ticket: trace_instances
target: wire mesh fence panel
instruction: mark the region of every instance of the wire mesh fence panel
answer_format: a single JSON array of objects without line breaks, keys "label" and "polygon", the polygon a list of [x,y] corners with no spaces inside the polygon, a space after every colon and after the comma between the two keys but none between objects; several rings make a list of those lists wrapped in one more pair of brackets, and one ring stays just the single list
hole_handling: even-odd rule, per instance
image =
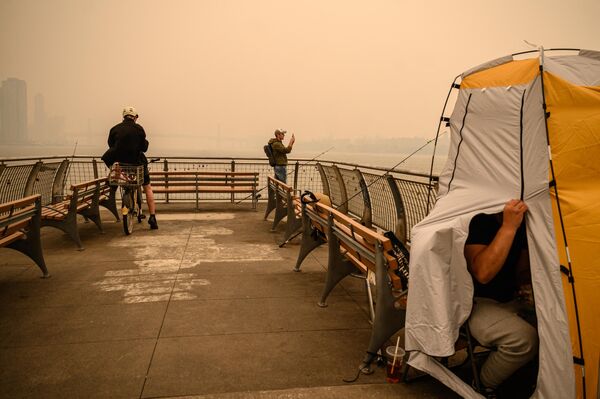
[{"label": "wire mesh fence panel", "polygon": [[98,163],[97,162],[98,178],[108,177],[107,176],[109,175],[110,169],[102,162]]},{"label": "wire mesh fence panel", "polygon": [[[77,159],[69,162],[69,170],[67,176],[65,187],[70,187],[75,184],[86,182],[92,180],[96,178],[94,174],[94,165],[92,159]],[[102,174],[98,173],[98,177],[104,177],[108,175],[108,170],[106,174]]]},{"label": "wire mesh fence panel", "polygon": [[[433,190],[429,193],[430,184],[426,183],[395,178],[397,179],[394,179],[403,200],[407,224],[407,237],[411,237],[412,228],[426,216],[428,212],[432,208],[435,203],[436,197]],[[428,197],[429,199],[429,209],[428,206]]]},{"label": "wire mesh fence panel", "polygon": [[[47,163],[42,164],[37,174],[33,184],[33,189],[32,194],[41,194],[41,201],[42,205],[47,205],[53,203],[53,186],[57,172],[58,172],[61,162],[55,163]],[[63,189],[61,192],[56,194],[63,195]]]},{"label": "wire mesh fence panel", "polygon": [[360,176],[356,170],[351,170],[338,168],[342,177],[346,189],[348,205],[348,212],[359,218],[363,218],[365,203],[363,193],[360,186]]},{"label": "wire mesh fence panel", "polygon": [[313,162],[313,164],[306,163],[304,164],[299,164],[298,169],[297,189],[301,192],[307,191],[323,193],[323,187],[323,183],[317,166]]},{"label": "wire mesh fence panel", "polygon": [[33,169],[34,164],[25,165],[7,166],[2,172],[0,176],[0,203],[9,202],[23,198],[29,175]]},{"label": "wire mesh fence panel", "polygon": [[330,198],[332,204],[336,207],[342,205],[344,200],[342,192],[342,186],[341,186],[336,173],[333,167],[326,165],[322,165],[324,171],[329,184]]},{"label": "wire mesh fence panel", "polygon": [[387,231],[395,231],[398,219],[397,211],[392,192],[386,178],[381,175],[366,172],[362,172],[367,186],[371,202],[373,225]]}]

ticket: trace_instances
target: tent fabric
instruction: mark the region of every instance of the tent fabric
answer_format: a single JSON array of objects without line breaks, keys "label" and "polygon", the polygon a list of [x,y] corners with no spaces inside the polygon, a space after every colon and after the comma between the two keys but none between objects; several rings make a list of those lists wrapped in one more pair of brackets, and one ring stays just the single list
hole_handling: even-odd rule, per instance
[{"label": "tent fabric", "polygon": [[[598,393],[598,363],[600,359],[600,343],[597,335],[600,330],[600,290],[600,257],[600,184],[598,180],[600,173],[600,86],[576,86],[556,75],[556,68],[549,68],[544,77],[549,115],[548,122],[549,138],[560,205],[570,256],[581,331],[581,344],[578,335],[573,290],[567,279],[567,275],[563,277],[567,307],[569,311],[574,356],[585,359],[586,391],[588,397],[596,397]],[[568,265],[560,223],[555,225],[561,265]],[[590,62],[584,73],[589,76],[591,71],[595,71],[595,76],[590,76],[586,82],[582,77],[584,85],[600,78],[600,58],[596,63]],[[551,190],[554,207],[554,219],[559,220],[554,192]],[[581,367],[576,367],[577,380],[581,379],[582,371]],[[580,350],[580,343],[583,347],[583,355]]]},{"label": "tent fabric", "polygon": [[467,76],[477,72],[489,69],[493,67],[507,63],[513,61],[513,57],[510,55],[501,57],[491,61],[482,64],[470,69],[466,71],[461,74],[462,80]]},{"label": "tent fabric", "polygon": [[468,79],[465,75],[461,84],[461,88],[465,89],[474,88],[503,87],[513,85],[525,84],[532,81],[539,73],[538,68],[539,64],[536,59],[523,60],[508,62],[491,69],[488,69],[468,75]]},{"label": "tent fabric", "polygon": [[[581,394],[581,385],[576,390],[573,357],[578,354],[577,329],[573,327],[572,301],[565,303],[563,279],[560,268],[564,251],[560,250],[562,231],[549,188],[551,172],[543,104],[545,98],[548,105],[548,135],[552,148],[559,198],[569,240],[586,363],[587,393],[594,393],[597,379],[598,343],[592,332],[598,330],[598,296],[591,292],[599,280],[599,268],[594,256],[599,253],[600,223],[600,187],[593,177],[599,176],[600,102],[598,88],[590,87],[600,76],[600,60],[593,56],[542,57],[522,61],[492,62],[490,68],[464,74],[457,101],[450,119],[451,143],[447,162],[441,174],[437,202],[430,214],[413,229],[410,266],[411,280],[408,298],[405,334],[407,350],[412,352],[408,364],[428,372],[465,397],[480,397],[473,390],[431,357],[453,355],[459,328],[469,318],[473,297],[473,286],[463,253],[470,220],[475,214],[500,212],[507,201],[514,198],[523,198],[530,208],[526,216],[532,279],[538,322],[540,368],[534,397],[574,397]],[[539,66],[542,59],[545,72],[542,80]]]}]

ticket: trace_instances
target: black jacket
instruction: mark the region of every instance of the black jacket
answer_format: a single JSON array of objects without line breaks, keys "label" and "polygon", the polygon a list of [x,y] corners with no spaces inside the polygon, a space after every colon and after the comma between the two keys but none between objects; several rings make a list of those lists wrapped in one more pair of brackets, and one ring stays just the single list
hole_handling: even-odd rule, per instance
[{"label": "black jacket", "polygon": [[130,118],[125,118],[122,122],[114,126],[110,131],[108,139],[109,150],[104,154],[102,158],[108,166],[115,162],[143,165],[146,161],[144,153],[148,148],[149,143],[146,139],[146,135],[142,126],[138,124]]}]

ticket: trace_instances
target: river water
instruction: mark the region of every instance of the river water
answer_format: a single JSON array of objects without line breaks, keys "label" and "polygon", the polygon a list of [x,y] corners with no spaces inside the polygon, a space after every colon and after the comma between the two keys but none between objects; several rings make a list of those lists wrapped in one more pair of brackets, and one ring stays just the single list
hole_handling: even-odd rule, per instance
[{"label": "river water", "polygon": [[[395,167],[398,169],[421,173],[429,173],[432,158],[431,154],[417,153],[413,154],[403,153],[392,153],[344,152],[332,150],[316,158],[322,160],[342,162],[385,168]],[[81,146],[76,147],[44,145],[1,145],[0,150],[0,159],[6,158],[64,156],[78,155],[99,157],[106,150],[97,146]],[[149,152],[148,156],[171,157],[181,156],[198,157],[234,157],[265,158],[261,150],[246,151],[238,149],[226,153],[208,150],[196,151],[185,148],[171,148],[159,153]],[[288,158],[314,159],[320,152],[310,152],[294,151]],[[439,174],[446,160],[446,154],[436,154],[434,166],[434,174]]]}]

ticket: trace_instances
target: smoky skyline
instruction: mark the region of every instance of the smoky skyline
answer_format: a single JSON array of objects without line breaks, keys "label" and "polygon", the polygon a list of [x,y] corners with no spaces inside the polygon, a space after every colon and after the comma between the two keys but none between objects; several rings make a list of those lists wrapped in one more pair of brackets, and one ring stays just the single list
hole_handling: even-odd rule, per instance
[{"label": "smoky skyline", "polygon": [[512,53],[533,49],[524,40],[549,48],[562,47],[600,49],[600,0],[584,0],[569,2],[549,0],[486,2],[477,1],[425,2],[331,0],[327,1],[175,1],[167,3],[161,1],[71,0],[0,0],[0,80],[15,78],[27,81],[29,125],[33,123],[34,98],[41,93],[47,114],[64,117],[64,129],[72,141],[84,136],[90,145],[104,146],[109,128],[120,121],[122,106],[135,105],[153,148],[182,148],[202,154],[206,151],[237,149],[265,142],[277,127],[296,134],[295,150],[301,152],[325,142],[346,141],[356,147],[372,139],[433,139],[447,91],[454,77],[476,65]]}]

